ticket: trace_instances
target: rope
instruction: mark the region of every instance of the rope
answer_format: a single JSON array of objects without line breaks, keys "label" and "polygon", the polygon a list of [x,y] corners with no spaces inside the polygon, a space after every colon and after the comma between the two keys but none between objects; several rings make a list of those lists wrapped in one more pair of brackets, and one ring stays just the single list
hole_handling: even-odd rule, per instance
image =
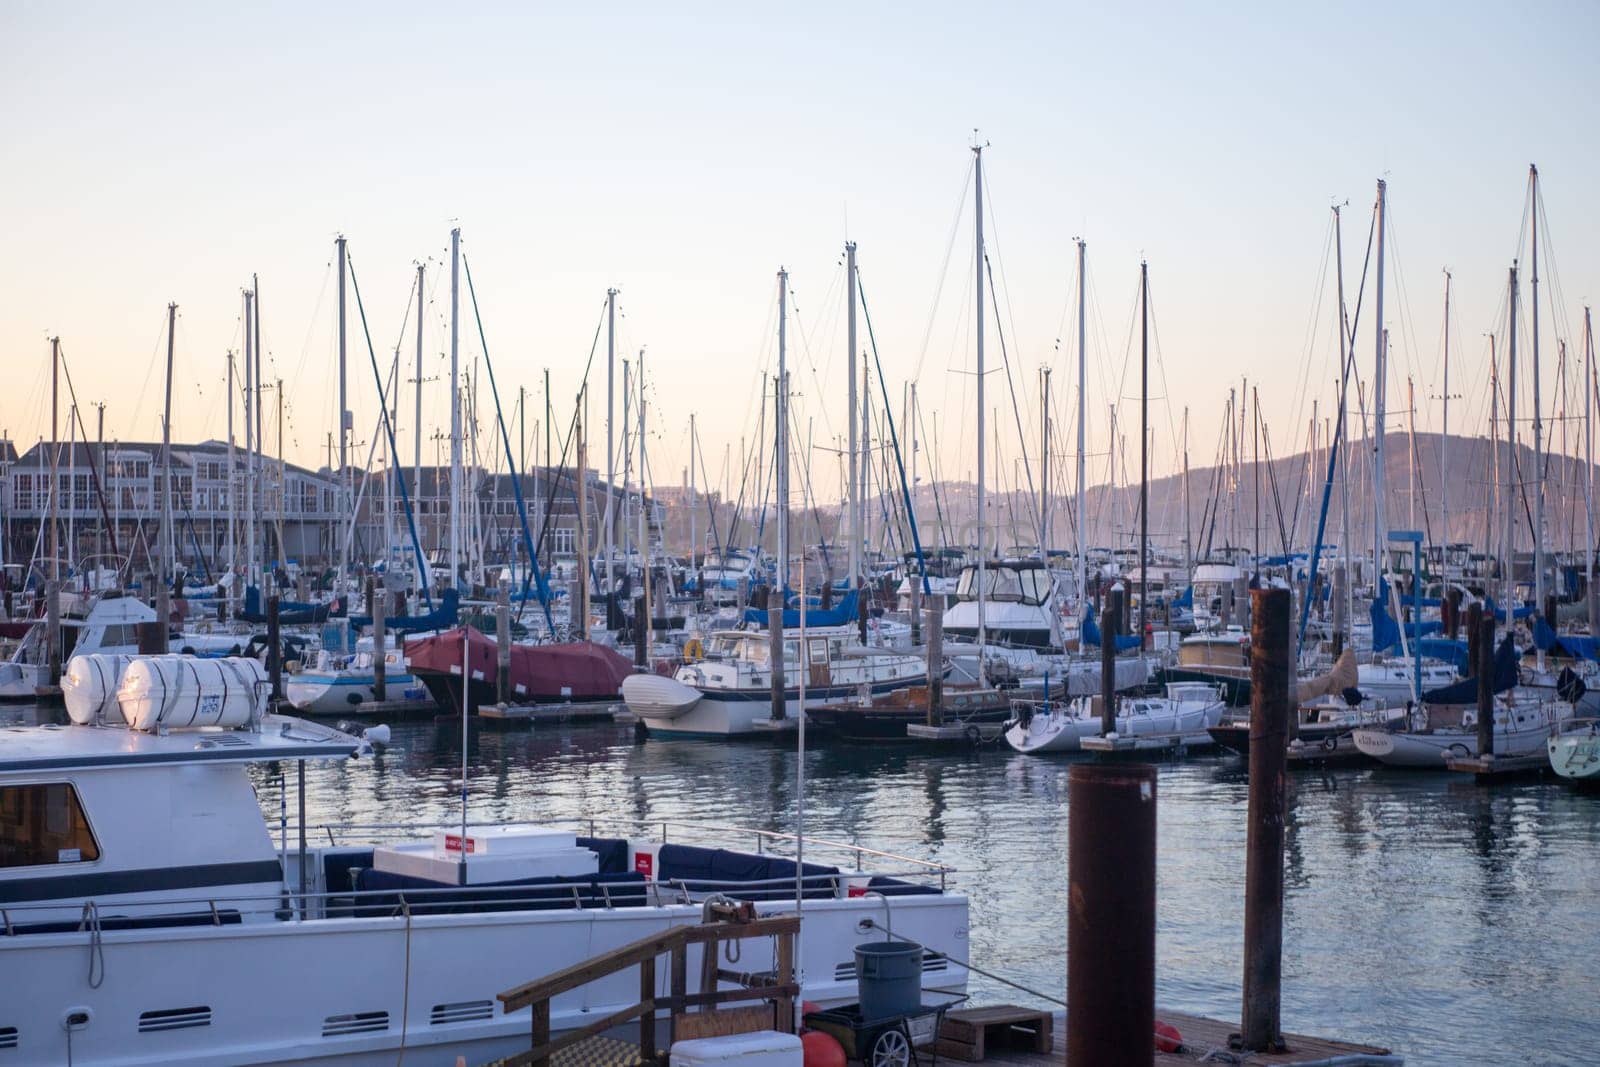
[{"label": "rope", "polygon": [[103,948],[103,939],[98,907],[95,901],[91,900],[84,904],[80,925],[87,925],[90,932],[89,951],[89,962],[87,980],[91,989],[98,989],[102,985],[105,975]]},{"label": "rope", "polygon": [[403,1064],[407,1045],[407,1036],[409,1012],[409,985],[411,969],[412,916],[407,898],[402,894],[400,898],[400,904],[405,923],[405,942],[401,1031],[396,1063],[398,1067]]}]

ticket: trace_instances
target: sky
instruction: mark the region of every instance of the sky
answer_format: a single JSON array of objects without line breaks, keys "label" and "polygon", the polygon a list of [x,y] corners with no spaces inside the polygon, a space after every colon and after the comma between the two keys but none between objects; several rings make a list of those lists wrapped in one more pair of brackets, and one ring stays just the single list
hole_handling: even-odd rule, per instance
[{"label": "sky", "polygon": [[[58,334],[90,435],[102,402],[107,439],[160,439],[167,303],[177,302],[173,432],[179,440],[225,436],[227,351],[242,351],[241,292],[259,275],[268,383],[280,378],[289,458],[319,466],[338,421],[335,236],[345,234],[378,362],[403,354],[398,445],[409,462],[416,437],[414,263],[427,264],[421,440],[426,464],[448,448],[448,232],[459,225],[510,436],[519,388],[528,389],[527,436],[544,423],[546,367],[560,450],[610,286],[618,289],[618,420],[623,359],[645,350],[649,465],[655,485],[680,482],[694,413],[709,481],[737,486],[738,452],[771,455],[757,439],[762,373],[776,369],[776,271],[790,270],[788,349],[796,456],[824,504],[839,495],[834,441],[846,431],[843,242],[854,239],[878,356],[902,437],[906,385],[918,384],[922,473],[969,478],[977,453],[971,185],[974,133],[985,148],[986,231],[999,308],[989,307],[986,352],[990,484],[1020,485],[1022,444],[1038,464],[1040,368],[1051,367],[1055,484],[1070,483],[1076,417],[1075,238],[1087,241],[1089,343],[1086,394],[1090,481],[1108,476],[1109,407],[1117,404],[1122,453],[1137,478],[1139,261],[1150,265],[1152,475],[1175,469],[1186,409],[1192,463],[1212,461],[1230,390],[1249,380],[1278,455],[1305,443],[1313,399],[1330,415],[1338,364],[1329,208],[1341,203],[1347,295],[1353,312],[1378,178],[1388,180],[1385,325],[1390,329],[1389,428],[1404,430],[1406,375],[1415,379],[1417,429],[1441,428],[1444,270],[1452,271],[1451,431],[1486,430],[1489,332],[1504,332],[1507,268],[1527,251],[1528,164],[1538,163],[1543,194],[1541,399],[1547,433],[1558,406],[1579,412],[1578,370],[1557,379],[1556,342],[1579,354],[1583,303],[1599,292],[1595,82],[1586,49],[1600,22],[1595,4],[1205,5],[695,5],[475,5],[467,13],[414,4],[113,5],[0,2],[0,214],[0,346],[10,378],[0,394],[0,428],[25,448],[49,430],[48,338]],[[363,463],[377,436],[378,388],[352,290],[347,313],[352,462]],[[590,372],[590,464],[604,466],[605,335]],[[460,364],[473,367],[483,351],[463,280]],[[1375,349],[1370,302],[1357,326],[1357,361],[1369,392]],[[481,458],[491,459],[494,403],[480,377]],[[276,451],[277,392],[266,395],[269,451]]]}]

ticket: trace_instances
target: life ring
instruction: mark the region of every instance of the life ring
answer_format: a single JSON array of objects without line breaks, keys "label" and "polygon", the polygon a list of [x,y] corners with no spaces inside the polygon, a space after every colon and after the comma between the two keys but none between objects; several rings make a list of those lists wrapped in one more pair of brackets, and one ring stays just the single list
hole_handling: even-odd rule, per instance
[{"label": "life ring", "polygon": [[691,637],[685,643],[683,650],[683,655],[686,662],[698,662],[704,658],[703,644],[699,638]]}]

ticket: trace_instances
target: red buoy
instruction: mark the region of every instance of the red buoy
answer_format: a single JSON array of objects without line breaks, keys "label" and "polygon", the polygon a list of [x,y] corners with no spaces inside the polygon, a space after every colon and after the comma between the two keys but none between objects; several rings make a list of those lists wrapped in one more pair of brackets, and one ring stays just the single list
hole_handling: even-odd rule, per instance
[{"label": "red buoy", "polygon": [[801,1035],[804,1067],[847,1067],[847,1058],[841,1043],[831,1035],[822,1031],[810,1030]]},{"label": "red buoy", "polygon": [[1181,1034],[1177,1028],[1168,1023],[1158,1020],[1154,1025],[1154,1033],[1155,1047],[1157,1051],[1168,1053],[1178,1052],[1182,1047],[1182,1041]]}]

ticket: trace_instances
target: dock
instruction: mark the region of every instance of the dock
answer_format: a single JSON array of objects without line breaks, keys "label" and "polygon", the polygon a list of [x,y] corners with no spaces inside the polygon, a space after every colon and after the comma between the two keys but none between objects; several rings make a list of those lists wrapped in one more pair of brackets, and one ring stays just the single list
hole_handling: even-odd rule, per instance
[{"label": "dock", "polygon": [[1472,775],[1481,783],[1519,778],[1536,777],[1549,772],[1550,764],[1548,754],[1542,750],[1535,753],[1515,756],[1498,756],[1491,754],[1467,757],[1448,757],[1444,764],[1450,771]]},{"label": "dock", "polygon": [[[990,1006],[951,1012],[941,1027],[935,1047],[940,1061],[979,1062],[1004,1067],[1060,1067],[1065,1062],[1066,1040],[1065,1012],[1020,1012],[1010,1006]],[[1157,1067],[1235,1062],[1244,1055],[1230,1048],[1230,1037],[1236,1034],[1238,1025],[1187,1013],[1157,1009],[1157,1021],[1177,1029],[1181,1042],[1175,1051],[1155,1051],[1154,1062]],[[1285,1050],[1248,1054],[1251,1065],[1289,1065],[1336,1062],[1350,1066],[1395,1067],[1405,1061],[1387,1048],[1300,1034],[1285,1034]],[[551,1055],[551,1067],[629,1067],[644,1064],[637,1041],[621,1038],[619,1029],[594,1037]],[[1046,1024],[1041,1027],[999,1023],[983,1024],[985,1017],[1000,1019],[1018,1015],[1034,1015]],[[514,1060],[501,1058],[486,1067],[506,1067]],[[925,1060],[928,1049],[919,1049],[919,1059]],[[975,1041],[974,1034],[986,1036]]]},{"label": "dock", "polygon": [[1327,741],[1304,743],[1297,740],[1290,743],[1287,752],[1288,766],[1293,767],[1318,767],[1336,764],[1352,764],[1365,762],[1370,759],[1357,748],[1351,734],[1347,733],[1334,737],[1334,745],[1330,748]]},{"label": "dock", "polygon": [[498,704],[482,705],[475,709],[475,717],[481,725],[500,728],[530,727],[539,724],[554,724],[618,722],[621,705],[614,701],[550,704]]},{"label": "dock", "polygon": [[[1183,1042],[1177,1051],[1156,1051],[1154,1061],[1158,1067],[1174,1067],[1202,1062],[1222,1063],[1237,1062],[1242,1053],[1230,1050],[1229,1037],[1238,1031],[1238,1022],[1225,1022],[1186,1013],[1157,1009],[1157,1020],[1176,1028]],[[1288,1065],[1336,1061],[1342,1064],[1398,1065],[1404,1060],[1385,1048],[1299,1034],[1284,1034],[1286,1049],[1280,1052],[1249,1053],[1248,1062],[1252,1065]],[[1058,1011],[1053,1014],[1053,1033],[1051,1049],[1047,1052],[1022,1051],[1004,1047],[993,1049],[982,1062],[1010,1067],[1058,1067],[1065,1062],[1066,1042],[1065,1013]]]},{"label": "dock", "polygon": [[1195,734],[1153,734],[1124,736],[1120,735],[1089,737],[1082,738],[1079,743],[1082,750],[1106,756],[1126,756],[1170,753],[1214,747],[1216,743],[1205,733]]},{"label": "dock", "polygon": [[976,744],[988,743],[998,740],[1003,734],[1006,723],[992,722],[955,722],[935,726],[924,723],[908,723],[906,727],[907,737],[917,741],[970,747]]}]

